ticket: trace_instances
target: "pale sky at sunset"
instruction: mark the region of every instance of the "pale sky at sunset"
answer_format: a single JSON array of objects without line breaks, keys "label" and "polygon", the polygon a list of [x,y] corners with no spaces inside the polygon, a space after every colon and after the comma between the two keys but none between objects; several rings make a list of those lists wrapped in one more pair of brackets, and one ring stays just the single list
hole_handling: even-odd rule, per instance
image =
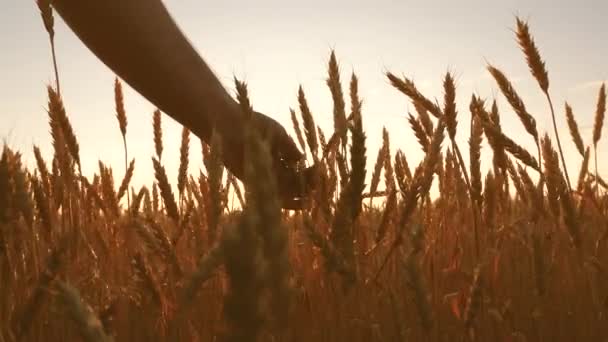
[{"label": "pale sky at sunset", "polygon": [[[569,136],[564,113],[564,101],[571,103],[586,145],[590,143],[598,89],[608,77],[608,31],[606,24],[608,2],[540,1],[275,1],[217,1],[167,0],[166,5],[176,21],[228,89],[233,92],[232,76],[247,81],[254,108],[278,120],[292,133],[289,108],[297,108],[297,88],[303,86],[317,122],[329,133],[332,126],[331,96],[325,82],[328,56],[332,48],[336,50],[345,86],[353,70],[360,79],[360,93],[364,101],[363,118],[368,138],[368,156],[372,162],[380,142],[382,125],[390,130],[392,147],[404,149],[411,167],[421,159],[420,148],[406,120],[407,110],[413,109],[405,97],[392,88],[384,75],[385,70],[412,78],[423,93],[432,98],[442,99],[442,79],[448,69],[456,75],[459,107],[459,144],[467,150],[469,119],[468,105],[472,91],[489,100],[496,97],[501,109],[503,128],[509,136],[529,147],[532,142],[484,68],[487,60],[507,74],[535,117],[540,131],[553,133],[548,106],[536,82],[529,73],[512,31],[516,14],[527,20],[549,70],[550,90],[555,105],[559,128],[571,178],[577,178],[580,159]],[[33,160],[32,144],[40,145],[47,160],[51,158],[50,138],[46,111],[46,85],[54,80],[48,39],[34,0],[11,0],[2,6],[0,18],[0,139],[23,152],[27,161]],[[63,99],[80,144],[84,173],[90,175],[97,170],[98,158],[115,167],[114,179],[122,180],[123,158],[122,142],[115,116],[113,86],[114,74],[81,44],[56,13],[55,17],[56,43]],[[154,107],[126,86],[125,99],[128,119],[127,138],[130,157],[136,157],[136,185],[152,180],[152,114]],[[175,180],[179,158],[180,129],[169,117],[163,116],[165,150],[163,159],[170,177]],[[604,127],[600,150],[600,172],[607,177],[608,129]],[[191,172],[198,174],[201,144],[193,139],[191,146]]]}]

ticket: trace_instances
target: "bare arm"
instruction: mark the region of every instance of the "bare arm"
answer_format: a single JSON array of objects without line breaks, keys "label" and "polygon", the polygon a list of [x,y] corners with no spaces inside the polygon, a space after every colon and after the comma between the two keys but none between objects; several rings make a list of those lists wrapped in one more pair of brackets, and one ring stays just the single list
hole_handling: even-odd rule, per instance
[{"label": "bare arm", "polygon": [[[95,55],[139,93],[167,114],[186,127],[208,144],[214,127],[218,130],[223,143],[223,157],[225,166],[238,178],[243,179],[244,167],[243,115],[239,106],[227,92],[209,67],[192,46],[173,20],[161,0],[53,0],[53,6],[72,30]],[[259,130],[265,132],[272,151],[276,176],[285,207],[297,207],[293,199],[303,196],[304,189],[297,185],[298,174],[295,165],[302,155],[283,127],[274,120],[255,111],[253,121]]]},{"label": "bare arm", "polygon": [[53,0],[53,6],[69,26],[90,50],[113,71],[147,99],[205,141],[209,141],[212,126],[221,114],[223,120],[239,123],[241,114],[238,106],[177,26],[160,0]]}]

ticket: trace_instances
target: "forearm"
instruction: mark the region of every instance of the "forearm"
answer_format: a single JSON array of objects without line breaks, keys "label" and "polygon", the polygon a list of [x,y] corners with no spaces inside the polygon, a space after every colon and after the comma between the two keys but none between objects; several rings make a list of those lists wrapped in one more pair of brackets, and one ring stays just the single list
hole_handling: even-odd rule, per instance
[{"label": "forearm", "polygon": [[191,45],[175,23],[160,0],[53,0],[53,6],[68,25],[95,55],[119,76],[143,96],[163,111],[191,130],[202,139],[208,141],[212,126],[220,116],[222,121],[237,123],[241,121],[239,107],[226,91],[212,71]]}]

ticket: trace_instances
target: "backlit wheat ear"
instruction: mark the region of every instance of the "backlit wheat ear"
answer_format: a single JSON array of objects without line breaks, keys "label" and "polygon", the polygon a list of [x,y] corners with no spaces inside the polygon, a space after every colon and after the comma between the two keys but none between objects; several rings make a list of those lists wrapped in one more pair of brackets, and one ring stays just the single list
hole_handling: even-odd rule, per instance
[{"label": "backlit wheat ear", "polygon": [[161,113],[159,109],[156,109],[153,114],[153,137],[156,155],[156,157],[160,162],[162,159],[163,145],[162,138]]},{"label": "backlit wheat ear", "polygon": [[340,80],[340,71],[334,51],[331,51],[330,60],[328,66],[328,79],[325,81],[330,89],[334,106],[333,112],[334,118],[334,130],[339,136],[343,146],[345,146],[346,142],[347,123],[345,111],[345,104],[344,97]]},{"label": "backlit wheat ear", "polygon": [[159,210],[160,204],[159,196],[158,191],[158,183],[156,182],[154,182],[152,186],[152,208],[154,212],[157,212]]},{"label": "backlit wheat ear", "polygon": [[502,146],[506,150],[525,164],[540,172],[540,168],[538,162],[529,152],[499,130],[492,122],[489,115],[485,109],[483,101],[473,96],[471,106],[472,113],[480,118],[486,135],[489,141],[493,139]]},{"label": "backlit wheat ear", "polygon": [[388,189],[394,190],[395,186],[395,182],[393,173],[392,160],[390,148],[390,138],[387,129],[383,127],[382,135],[384,150],[385,155],[383,159],[384,161],[384,167],[385,185],[388,192]]},{"label": "backlit wheat ear", "polygon": [[[597,145],[601,138],[601,134],[606,110],[606,93],[605,84],[603,83],[599,91],[593,130],[594,158],[595,156],[595,173],[596,179],[599,179],[598,167],[597,150]],[[596,180],[596,193],[597,191],[597,182]]]},{"label": "backlit wheat ear", "polygon": [[58,69],[55,48],[54,39],[55,35],[54,26],[54,22],[53,9],[51,5],[52,0],[36,0],[37,4],[46,30],[49,37],[51,48],[53,66],[55,74],[57,94],[61,94],[60,89],[60,85],[58,73]]},{"label": "backlit wheat ear", "polygon": [[428,137],[432,136],[434,128],[433,122],[430,116],[428,111],[419,103],[414,103],[414,106],[418,115],[418,119],[423,126],[426,133]]},{"label": "backlit wheat ear", "polygon": [[49,86],[47,88],[49,100],[49,114],[54,119],[61,130],[64,139],[69,152],[72,157],[81,171],[81,167],[79,149],[79,145],[71,124],[66,113],[66,111],[59,93]]},{"label": "backlit wheat ear", "polygon": [[516,34],[520,47],[524,54],[529,68],[532,74],[537,81],[539,85],[546,97],[549,104],[555,137],[557,144],[565,177],[566,183],[570,192],[572,191],[571,183],[569,177],[558,131],[557,126],[555,113],[552,101],[548,91],[549,85],[549,79],[545,64],[540,55],[539,51],[529,30],[529,25],[518,17],[516,19],[517,23]]},{"label": "backlit wheat ear", "polygon": [[585,151],[583,156],[583,160],[581,164],[577,185],[577,192],[581,193],[583,190],[584,184],[587,178],[589,165],[590,155],[590,148],[588,147]]},{"label": "backlit wheat ear", "polygon": [[375,240],[376,245],[381,242],[385,235],[393,220],[393,215],[396,204],[396,187],[393,173],[392,160],[390,152],[390,148],[389,135],[387,130],[383,127],[383,145],[385,146],[384,169],[386,193],[388,194],[388,198],[385,207]]},{"label": "backlit wheat ear", "polygon": [[559,198],[562,181],[562,174],[559,165],[559,161],[556,153],[551,144],[549,137],[545,135],[541,142],[543,153],[544,167],[545,169],[544,174],[546,178],[547,192],[547,196],[550,207],[556,219],[559,218],[560,213]]},{"label": "backlit wheat ear", "polygon": [[[412,176],[408,162],[404,153],[402,150],[398,149],[395,155],[395,171],[400,173],[403,174],[403,178],[405,178],[405,180],[410,181],[412,177]],[[396,170],[400,169],[400,171]]]},{"label": "backlit wheat ear", "polygon": [[389,72],[386,75],[393,87],[394,87],[401,92],[407,96],[416,104],[422,107],[432,114],[437,118],[441,118],[443,115],[442,111],[439,106],[432,102],[419,92],[414,83],[414,82],[407,78],[401,79],[397,77],[393,74]]},{"label": "backlit wheat ear", "polygon": [[522,181],[520,176],[517,171],[513,162],[509,159],[507,162],[507,171],[509,175],[513,182],[515,189],[516,187],[517,194],[523,201],[527,203],[529,200]]},{"label": "backlit wheat ear", "polygon": [[[128,153],[126,139],[127,119],[122,88],[122,85],[118,79],[119,78],[115,78],[114,88],[115,98],[115,103],[116,115],[121,133],[123,141],[124,156],[125,168],[125,173],[128,174],[128,166],[127,162],[128,158]],[[127,200],[130,206],[130,196],[127,192]]]},{"label": "backlit wheat ear", "polygon": [[596,111],[593,130],[593,142],[596,146],[601,138],[601,134],[604,121],[605,114],[606,108],[606,93],[605,84],[602,84],[599,91],[598,96]]},{"label": "backlit wheat ear", "polygon": [[573,111],[570,105],[566,101],[565,108],[567,122],[571,136],[576,147],[580,154],[584,157],[585,153],[585,149],[583,141],[579,130],[578,125],[574,117]]},{"label": "backlit wheat ear", "polygon": [[40,173],[40,179],[42,183],[44,190],[47,194],[50,194],[50,176],[49,171],[38,146],[33,147],[34,154],[36,161],[37,166]]},{"label": "backlit wheat ear", "polygon": [[471,186],[473,194],[473,198],[477,201],[478,205],[481,205],[482,180],[481,179],[481,148],[483,128],[479,118],[475,116],[472,116],[472,125],[471,135],[469,140],[470,162]]},{"label": "backlit wheat ear", "polygon": [[179,214],[177,205],[167,177],[166,172],[164,168],[156,158],[152,158],[155,174],[158,184],[160,190],[160,194],[163,200],[168,216],[173,219],[176,224],[179,224]]},{"label": "backlit wheat ear", "polygon": [[[495,174],[502,172],[507,169],[507,158],[504,147],[500,142],[493,139],[492,140],[486,135],[488,142],[492,149],[494,154],[493,159],[493,166],[495,169]],[[500,115],[496,100],[493,100],[490,112],[490,119],[491,121],[499,132],[502,132],[500,121]],[[470,112],[473,114],[473,111]]]},{"label": "backlit wheat ear", "polygon": [[183,127],[182,132],[182,139],[180,149],[180,163],[178,171],[178,192],[181,199],[183,197],[186,184],[187,180],[187,176],[189,160],[190,131],[187,127]]},{"label": "backlit wheat ear", "polygon": [[119,125],[120,130],[124,139],[126,135],[127,124],[127,120],[126,111],[124,105],[124,100],[122,88],[122,85],[118,78],[115,78],[114,90],[115,94],[115,105],[116,115]]},{"label": "backlit wheat ear", "polygon": [[[533,138],[537,148],[538,160],[541,161],[542,157],[539,139],[539,135],[537,130],[536,121],[532,115],[527,110],[523,101],[515,90],[512,84],[504,74],[503,72],[491,65],[487,65],[487,69],[496,81],[501,91],[511,106],[526,130]],[[495,101],[491,110],[497,109]],[[502,158],[498,154],[497,158]],[[498,118],[497,114],[494,118]],[[501,162],[498,159],[497,162]],[[504,162],[502,162],[502,163],[504,167]]]},{"label": "backlit wheat ear", "polygon": [[52,40],[54,37],[54,25],[53,10],[51,6],[52,1],[48,0],[36,0],[37,4],[46,30]]},{"label": "backlit wheat ear", "polygon": [[495,177],[491,171],[486,175],[484,184],[483,195],[483,217],[485,224],[491,227],[495,227],[496,208],[497,200],[497,196],[496,181]]},{"label": "backlit wheat ear", "polygon": [[303,152],[306,159],[306,145],[299,121],[298,120],[295,110],[291,109],[290,110],[290,114],[293,128],[297,138],[298,144],[299,142],[300,148]]},{"label": "backlit wheat ear", "polygon": [[500,70],[491,65],[488,65],[487,69],[497,82],[501,91],[510,104],[524,126],[526,130],[534,139],[537,144],[539,139],[538,133],[536,125],[536,121],[533,116],[528,113],[524,103],[515,90],[512,84]]},{"label": "backlit wheat ear", "polygon": [[103,199],[104,207],[111,211],[112,217],[117,218],[120,214],[119,212],[117,196],[114,187],[114,180],[111,168],[99,161],[98,163],[101,182],[101,191]]},{"label": "backlit wheat ear", "polygon": [[529,27],[527,23],[519,18],[516,18],[517,24],[516,33],[519,44],[526,58],[529,69],[537,81],[541,89],[546,93],[548,92],[549,82],[548,73],[545,66],[545,62],[541,58],[539,51],[529,30]]},{"label": "backlit wheat ear", "polygon": [[444,91],[444,112],[446,125],[446,129],[448,133],[451,140],[455,139],[457,127],[457,115],[455,99],[456,99],[456,90],[454,82],[452,75],[448,72],[445,77],[443,85]]},{"label": "backlit wheat ear", "polygon": [[354,72],[351,77],[350,88],[351,110],[352,124],[350,127],[352,142],[350,150],[351,164],[350,184],[351,190],[351,197],[352,213],[354,220],[358,217],[361,211],[362,194],[365,187],[365,180],[367,173],[366,164],[367,158],[366,137],[363,126],[362,109],[362,102],[359,97],[358,90],[358,80]]},{"label": "backlit wheat ear", "polygon": [[117,196],[117,201],[120,201],[121,199],[127,192],[129,185],[134,173],[135,161],[135,159],[132,159],[127,169],[124,177],[118,190]]},{"label": "backlit wheat ear", "polygon": [[308,105],[303,88],[300,86],[298,90],[298,100],[303,122],[304,130],[308,145],[312,155],[316,164],[318,161],[318,142],[317,137],[316,126],[311,112]]},{"label": "backlit wheat ear", "polygon": [[[144,208],[145,210],[145,206],[150,206],[145,203],[149,202],[149,198],[150,196],[148,188],[144,186],[142,186],[139,192],[134,197],[133,203],[131,209],[131,213],[133,216],[137,216],[140,206],[141,203],[144,202]],[[131,192],[135,194],[134,190]]]},{"label": "backlit wheat ear", "polygon": [[[372,195],[377,191],[380,180],[381,173],[385,162],[384,160],[386,156],[386,150],[385,143],[383,140],[383,145],[379,149],[377,155],[376,161],[374,165],[374,168],[372,172],[371,181],[369,190]],[[374,198],[370,197],[370,207]]]},{"label": "backlit wheat ear", "polygon": [[426,132],[422,123],[411,114],[408,114],[408,121],[417,139],[421,146],[422,150],[426,153],[430,144],[429,137]]}]

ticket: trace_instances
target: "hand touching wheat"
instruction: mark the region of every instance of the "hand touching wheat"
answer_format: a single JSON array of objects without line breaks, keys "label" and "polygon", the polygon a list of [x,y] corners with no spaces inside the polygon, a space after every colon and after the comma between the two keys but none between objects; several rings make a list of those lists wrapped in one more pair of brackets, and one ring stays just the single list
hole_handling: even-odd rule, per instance
[{"label": "hand touching wheat", "polygon": [[[205,142],[210,143],[213,126],[217,129],[223,144],[224,165],[238,178],[243,179],[244,172],[243,157],[244,142],[243,133],[243,114],[238,104],[227,92],[209,67],[192,46],[173,20],[161,0],[54,0],[52,5],[84,44],[104,63],[138,92],[164,112],[189,129]],[[297,181],[299,172],[296,166],[302,155],[283,127],[273,119],[254,111],[254,120],[257,129],[264,131],[272,151],[275,170],[284,207],[299,207],[297,198],[304,196],[304,191]]]}]

